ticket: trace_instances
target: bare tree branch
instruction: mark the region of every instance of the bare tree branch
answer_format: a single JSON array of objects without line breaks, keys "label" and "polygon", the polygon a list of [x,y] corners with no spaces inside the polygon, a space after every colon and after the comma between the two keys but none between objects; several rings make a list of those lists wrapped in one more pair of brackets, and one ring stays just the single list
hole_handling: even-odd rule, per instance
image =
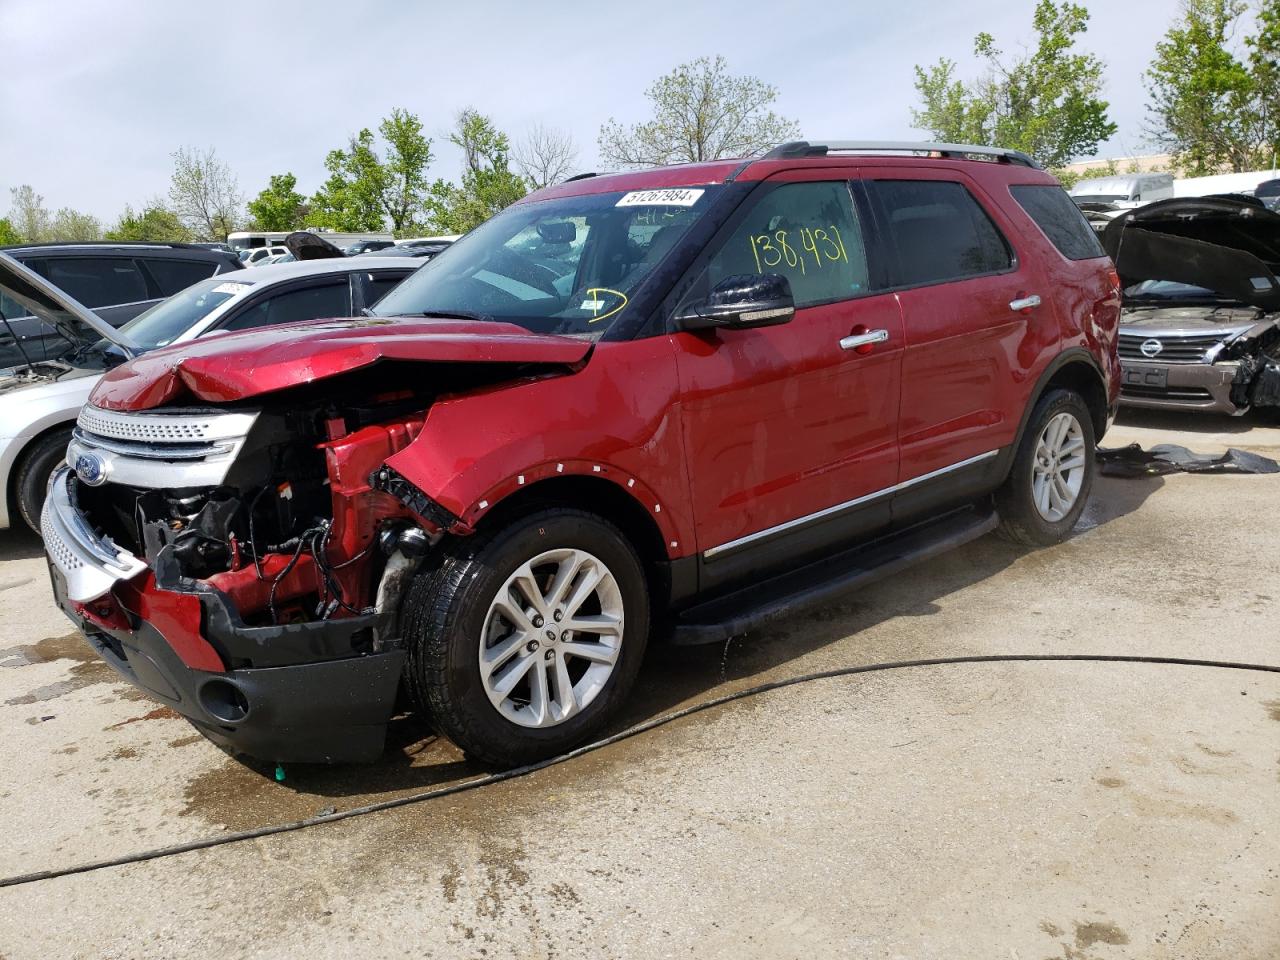
[{"label": "bare tree branch", "polygon": [[560,182],[571,173],[577,158],[578,148],[571,134],[565,130],[535,124],[515,147],[512,153],[512,161],[517,169],[529,183],[532,189],[539,189]]}]

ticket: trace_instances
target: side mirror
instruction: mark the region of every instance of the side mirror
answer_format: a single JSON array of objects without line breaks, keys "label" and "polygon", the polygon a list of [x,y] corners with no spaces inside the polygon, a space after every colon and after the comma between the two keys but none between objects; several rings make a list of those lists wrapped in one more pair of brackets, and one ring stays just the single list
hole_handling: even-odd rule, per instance
[{"label": "side mirror", "polygon": [[726,329],[745,329],[788,323],[795,315],[795,305],[789,282],[784,276],[773,274],[746,274],[727,277],[718,283],[706,300],[686,306],[675,317],[678,326],[683,330]]}]

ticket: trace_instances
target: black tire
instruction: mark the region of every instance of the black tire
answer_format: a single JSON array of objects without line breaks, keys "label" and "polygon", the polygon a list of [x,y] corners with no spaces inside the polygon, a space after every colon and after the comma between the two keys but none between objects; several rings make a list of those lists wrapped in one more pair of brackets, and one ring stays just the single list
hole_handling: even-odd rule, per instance
[{"label": "black tire", "polygon": [[45,499],[49,479],[54,470],[64,461],[67,446],[71,439],[71,428],[57,430],[37,440],[24,454],[16,473],[14,488],[15,499],[18,510],[23,519],[32,530],[39,533],[41,512]]},{"label": "black tire", "polygon": [[[1065,539],[1078,521],[1090,495],[1095,472],[1096,444],[1092,414],[1079,394],[1065,389],[1054,389],[1046,392],[1036,404],[1016,453],[1008,476],[996,495],[996,506],[1000,516],[999,534],[1009,541],[1028,546],[1045,546],[1059,543]],[[1070,510],[1060,519],[1052,521],[1043,516],[1033,500],[1033,476],[1037,446],[1042,433],[1052,419],[1062,413],[1071,414],[1079,424],[1083,435],[1085,464],[1080,489]]]},{"label": "black tire", "polygon": [[[585,511],[556,507],[521,516],[495,530],[457,539],[446,548],[437,563],[417,574],[404,600],[403,621],[408,653],[406,672],[409,689],[418,707],[428,713],[438,728],[474,760],[500,767],[519,766],[557,755],[583,742],[607,725],[631,690],[642,659],[649,629],[649,602],[646,578],[637,554],[619,530],[606,520]],[[582,549],[600,560],[613,575],[622,599],[624,623],[621,646],[613,669],[595,697],[575,715],[551,727],[524,727],[500,713],[485,691],[478,660],[485,621],[495,594],[521,565],[548,550],[563,548]]]}]

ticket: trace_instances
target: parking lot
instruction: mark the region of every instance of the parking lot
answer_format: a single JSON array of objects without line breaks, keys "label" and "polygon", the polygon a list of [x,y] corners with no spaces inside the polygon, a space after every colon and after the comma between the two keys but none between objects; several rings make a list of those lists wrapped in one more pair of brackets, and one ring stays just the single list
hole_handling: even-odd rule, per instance
[{"label": "parking lot", "polygon": [[[0,957],[355,956],[734,956],[1271,958],[1280,950],[1280,675],[1181,666],[1083,663],[1016,663],[929,667],[817,681],[719,707],[548,770],[469,793],[283,835],[0,890]],[[968,654],[1063,653],[1156,655],[1280,664],[1274,615],[1280,556],[1274,520],[1280,476],[1184,476],[1100,481],[1076,535],[1059,547],[1030,552],[988,537],[833,605],[720,648],[652,649],[624,726],[761,681],[864,663]],[[38,539],[9,533],[0,538],[0,762],[8,772],[0,799],[0,876],[48,869],[348,808],[482,775],[412,717],[397,722],[384,758],[372,767],[290,768],[283,783],[216,750],[177,717],[136,694],[93,657],[52,603]],[[1278,457],[1280,431],[1261,416],[1236,420],[1126,414],[1106,444],[1176,442],[1207,453],[1233,445]]]}]

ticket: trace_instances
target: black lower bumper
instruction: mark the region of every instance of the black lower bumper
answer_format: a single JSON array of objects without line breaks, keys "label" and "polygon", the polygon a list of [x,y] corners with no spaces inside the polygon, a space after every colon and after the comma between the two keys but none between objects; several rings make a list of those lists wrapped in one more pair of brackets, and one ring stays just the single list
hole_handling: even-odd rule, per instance
[{"label": "black lower bumper", "polygon": [[235,669],[220,674],[189,668],[154,626],[139,620],[128,630],[107,629],[83,619],[68,600],[61,572],[50,566],[56,600],[106,662],[129,681],[184,716],[208,738],[231,751],[274,762],[366,762],[376,759],[383,749],[387,724],[393,712],[405,654],[399,649],[317,662]]}]

